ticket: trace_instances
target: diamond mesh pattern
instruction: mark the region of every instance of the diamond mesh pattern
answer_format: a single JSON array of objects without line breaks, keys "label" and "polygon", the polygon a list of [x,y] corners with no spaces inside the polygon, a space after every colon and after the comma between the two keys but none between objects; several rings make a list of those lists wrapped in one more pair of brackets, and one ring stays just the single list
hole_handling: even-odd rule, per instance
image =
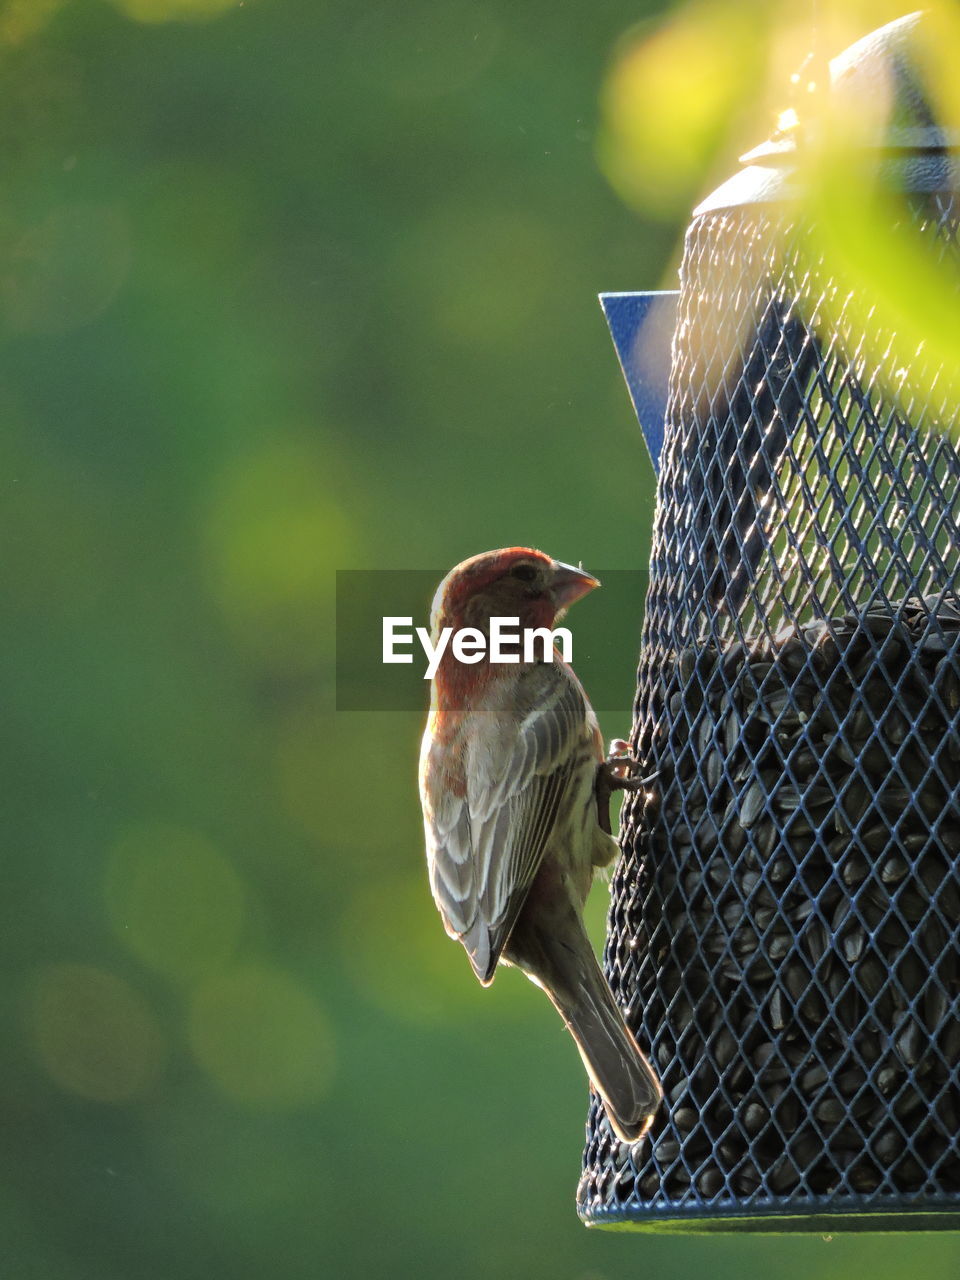
[{"label": "diamond mesh pattern", "polygon": [[[591,1112],[578,1205],[588,1222],[717,1221],[731,1215],[786,1226],[792,1215],[882,1214],[960,1209],[960,565],[960,465],[929,370],[894,368],[882,335],[867,345],[855,330],[805,231],[787,211],[754,206],[695,220],[687,237],[635,715],[634,746],[644,764],[660,770],[655,792],[624,807],[623,857],[613,882],[606,964],[614,993],[661,1073],[667,1099],[649,1140],[633,1148],[615,1139],[596,1101]],[[942,254],[956,259],[960,202],[937,194],[916,199],[913,214]]]}]

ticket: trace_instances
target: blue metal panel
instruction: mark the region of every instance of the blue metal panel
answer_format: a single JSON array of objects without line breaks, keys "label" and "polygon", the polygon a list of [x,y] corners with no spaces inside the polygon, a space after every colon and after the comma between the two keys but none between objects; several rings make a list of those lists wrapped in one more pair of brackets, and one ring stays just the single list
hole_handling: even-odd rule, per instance
[{"label": "blue metal panel", "polygon": [[646,292],[601,294],[600,299],[635,410],[639,420],[655,471],[659,474],[670,368],[671,346],[675,326],[678,291],[648,291]]}]

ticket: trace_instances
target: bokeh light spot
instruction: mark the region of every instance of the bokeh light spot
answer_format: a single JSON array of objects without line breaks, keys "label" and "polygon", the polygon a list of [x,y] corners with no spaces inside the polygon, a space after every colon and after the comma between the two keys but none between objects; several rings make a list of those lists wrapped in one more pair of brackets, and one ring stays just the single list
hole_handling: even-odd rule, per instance
[{"label": "bokeh light spot", "polygon": [[238,1102],[257,1107],[293,1107],[309,1103],[322,1096],[331,1082],[334,1068],[334,1038],[328,1020],[314,1000],[285,971],[272,967],[250,964],[209,980],[196,991],[190,1010],[189,1041],[195,1057],[228,1096]]},{"label": "bokeh light spot", "polygon": [[313,668],[318,661],[322,634],[333,627],[333,584],[335,571],[352,560],[353,530],[315,445],[292,436],[278,437],[267,447],[236,460],[223,475],[207,523],[210,585],[240,643],[271,668],[296,673]]},{"label": "bokeh light spot", "polygon": [[137,957],[152,968],[177,979],[192,981],[229,959],[235,950],[243,921],[243,889],[236,872],[227,859],[203,837],[194,832],[170,826],[141,825],[126,830],[113,847],[108,860],[105,887],[108,914],[115,932]]},{"label": "bokeh light spot", "polygon": [[602,93],[603,122],[598,144],[600,165],[613,186],[625,201],[651,214],[673,218],[685,210],[744,101],[753,100],[764,81],[770,12],[753,0],[704,0],[674,10],[657,30],[643,29],[626,41],[607,78]]},{"label": "bokeh light spot", "polygon": [[4,320],[11,331],[30,333],[62,333],[90,323],[112,303],[127,277],[132,255],[130,233],[125,215],[114,206],[78,203],[55,209],[41,222],[25,231],[12,249],[0,288]]},{"label": "bokeh light spot", "polygon": [[0,45],[18,46],[44,28],[58,10],[62,7],[64,0],[6,0],[0,9]]},{"label": "bokeh light spot", "polygon": [[165,1039],[158,1023],[142,996],[120,977],[95,967],[77,964],[50,965],[37,974],[30,990],[29,1020],[37,1056],[51,1080],[63,1090],[91,1100],[120,1103],[144,1093],[157,1081],[165,1055]]}]

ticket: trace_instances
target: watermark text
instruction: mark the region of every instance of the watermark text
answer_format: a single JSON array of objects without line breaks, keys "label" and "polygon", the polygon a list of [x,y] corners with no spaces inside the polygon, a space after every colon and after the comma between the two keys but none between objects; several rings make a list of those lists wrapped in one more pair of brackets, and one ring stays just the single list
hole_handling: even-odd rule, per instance
[{"label": "watermark text", "polygon": [[412,616],[387,615],[382,618],[382,660],[384,664],[413,664],[414,654],[406,649],[413,646],[414,638],[419,642],[427,662],[423,679],[433,679],[447,649],[458,662],[473,665],[487,658],[490,662],[510,664],[553,661],[555,648],[565,662],[572,662],[572,634],[568,628],[520,628],[519,617],[491,617],[488,634],[477,628],[442,628],[435,644],[428,629],[419,626],[414,628]]}]

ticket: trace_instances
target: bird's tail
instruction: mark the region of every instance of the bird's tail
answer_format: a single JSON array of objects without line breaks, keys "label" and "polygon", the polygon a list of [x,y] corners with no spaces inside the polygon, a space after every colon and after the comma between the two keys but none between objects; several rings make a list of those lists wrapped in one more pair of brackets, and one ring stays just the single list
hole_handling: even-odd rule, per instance
[{"label": "bird's tail", "polygon": [[574,938],[567,931],[563,942],[540,935],[536,971],[524,965],[530,977],[545,989],[575,1040],[591,1081],[603,1100],[611,1125],[623,1142],[639,1141],[649,1129],[663,1096],[660,1081],[628,1029],[612,995],[580,920]]}]

